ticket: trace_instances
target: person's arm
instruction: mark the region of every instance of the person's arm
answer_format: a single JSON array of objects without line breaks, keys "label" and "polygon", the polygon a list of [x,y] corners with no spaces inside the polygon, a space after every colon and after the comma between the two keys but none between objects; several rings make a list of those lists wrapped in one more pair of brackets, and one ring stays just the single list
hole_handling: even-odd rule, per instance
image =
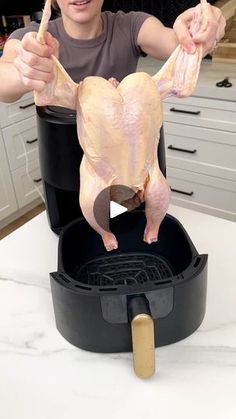
[{"label": "person's arm", "polygon": [[143,51],[149,55],[159,59],[167,59],[178,44],[181,44],[186,51],[190,53],[194,53],[196,48],[196,44],[201,43],[203,46],[203,54],[205,55],[213,50],[216,44],[224,35],[225,26],[226,22],[220,9],[209,5],[209,16],[207,29],[203,32],[198,34],[193,38],[189,32],[189,23],[194,17],[194,8],[189,9],[179,15],[174,24],[173,29],[165,27],[157,18],[153,17],[146,19],[140,29],[137,40],[138,44]]},{"label": "person's arm", "polygon": [[164,60],[167,59],[178,44],[178,39],[173,29],[165,27],[157,18],[153,17],[149,17],[143,23],[138,34],[137,43],[143,52],[155,58]]},{"label": "person's arm", "polygon": [[19,73],[14,64],[14,60],[16,56],[15,47],[21,41],[15,40],[10,40],[6,43],[3,54],[0,60],[0,81],[1,79],[0,88],[0,102],[13,102],[17,100],[23,96],[28,91],[26,87],[22,84]]},{"label": "person's arm", "polygon": [[23,37],[22,41],[11,39],[5,45],[3,54],[0,60],[0,101],[8,103],[16,101],[29,91],[42,91],[47,83],[53,78],[53,64],[50,56],[55,53],[58,48],[58,43],[48,32],[46,35],[46,44],[44,45],[40,44],[36,39],[36,33],[30,32]]}]

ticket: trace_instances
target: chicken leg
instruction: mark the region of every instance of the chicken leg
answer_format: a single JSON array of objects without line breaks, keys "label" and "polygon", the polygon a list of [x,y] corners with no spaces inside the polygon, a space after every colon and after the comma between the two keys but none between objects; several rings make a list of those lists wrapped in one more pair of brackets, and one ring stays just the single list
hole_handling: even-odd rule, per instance
[{"label": "chicken leg", "polygon": [[[95,231],[101,235],[106,250],[109,251],[117,249],[118,245],[116,238],[110,231],[109,227],[110,199],[110,192],[105,182],[98,176],[96,174],[94,170],[87,160],[85,155],[83,157],[80,168],[80,175],[81,179],[86,178],[86,182],[82,182],[80,188],[80,204],[82,212],[88,222]],[[97,218],[99,218],[99,225]]]},{"label": "chicken leg", "polygon": [[150,244],[157,241],[158,237],[159,228],[162,221],[163,220],[168,208],[170,200],[170,188],[165,178],[160,170],[157,160],[156,160],[151,169],[149,173],[149,179],[145,191],[145,213],[147,222],[144,233],[144,241]]}]

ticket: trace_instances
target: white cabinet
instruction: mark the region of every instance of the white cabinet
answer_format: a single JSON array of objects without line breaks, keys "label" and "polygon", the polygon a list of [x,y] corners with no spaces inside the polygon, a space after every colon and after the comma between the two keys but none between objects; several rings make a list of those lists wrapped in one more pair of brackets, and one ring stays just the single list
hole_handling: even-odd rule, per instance
[{"label": "white cabinet", "polygon": [[11,170],[13,170],[26,165],[26,158],[29,162],[38,158],[38,142],[37,133],[36,118],[37,117],[33,116],[24,120],[2,129],[2,133],[4,138],[5,145]]},{"label": "white cabinet", "polygon": [[176,168],[169,166],[168,169],[168,179],[172,192],[172,202],[178,205],[198,210],[234,221],[236,221],[236,182],[226,180],[219,178],[217,179],[211,176],[207,176],[193,171],[188,171],[180,168]]},{"label": "white cabinet", "polygon": [[6,217],[13,212],[17,210],[17,204],[12,180],[8,164],[3,141],[2,137],[0,132],[0,221]]},{"label": "white cabinet", "polygon": [[187,99],[170,98],[164,102],[164,123],[167,169],[167,176],[172,192],[172,203],[198,210],[234,221],[236,221],[236,103],[232,101],[218,100],[200,97],[192,97]]},{"label": "white cabinet", "polygon": [[35,115],[35,107],[33,95],[31,93],[27,93],[29,94],[24,95],[21,99],[15,102],[11,103],[0,103],[0,126],[3,127],[14,124],[15,123],[21,120],[23,120],[30,117],[31,116]]},{"label": "white cabinet", "polygon": [[236,136],[234,132],[223,131],[186,125],[178,125],[175,123],[165,122],[165,140],[168,166],[179,167],[180,163],[187,170],[191,170],[195,168],[195,171],[214,176],[236,181],[236,146]]},{"label": "white cabinet", "polygon": [[[213,63],[209,60],[204,60],[201,65],[200,73],[196,88],[192,96],[185,99],[171,97],[163,102],[163,121],[166,152],[167,172],[167,178],[172,189],[172,203],[218,216],[231,220],[236,221],[236,68],[235,64]],[[163,62],[148,58],[142,58],[139,62],[138,70],[154,75],[162,67]],[[223,80],[227,75],[232,83],[231,88],[220,88],[215,85],[218,81]]]},{"label": "white cabinet", "polygon": [[236,123],[235,118],[236,106],[236,102],[232,101],[227,101],[195,97],[190,97],[185,99],[173,98],[174,97],[165,100],[163,105],[164,113],[164,121],[174,122],[178,124],[202,127],[208,127],[220,130],[224,130],[236,132]]},{"label": "white cabinet", "polygon": [[35,111],[35,106],[32,94],[27,94],[17,102],[10,104],[0,103],[0,113],[1,159],[0,201],[0,221],[13,214],[17,219],[17,211],[24,211],[24,206],[27,211],[30,204],[35,205],[39,202],[39,198],[43,192],[39,164],[37,131]]},{"label": "white cabinet", "polygon": [[23,207],[38,198],[39,194],[42,194],[41,176],[40,171],[38,159],[33,161],[29,162],[28,166],[26,171],[26,166],[22,166],[12,172],[13,181],[14,183],[17,200],[19,208]]}]

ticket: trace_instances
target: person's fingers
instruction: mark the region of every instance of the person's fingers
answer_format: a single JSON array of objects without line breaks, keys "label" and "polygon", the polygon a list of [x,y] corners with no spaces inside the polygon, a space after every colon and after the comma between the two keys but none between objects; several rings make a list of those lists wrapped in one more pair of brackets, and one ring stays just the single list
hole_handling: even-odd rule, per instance
[{"label": "person's fingers", "polygon": [[27,77],[22,76],[21,79],[23,85],[30,91],[42,92],[46,85],[46,83],[40,80],[33,80]]},{"label": "person's fingers", "polygon": [[209,42],[209,43],[215,40],[216,39],[216,35],[217,27],[215,23],[216,22],[209,22],[206,29],[202,32],[200,32],[193,36],[193,41],[197,43],[202,43]]},{"label": "person's fingers", "polygon": [[18,56],[17,56],[14,61],[15,66],[18,71],[21,81],[26,88],[30,90],[35,90],[39,92],[40,91],[45,87],[46,83],[50,82],[53,78],[54,76],[53,71],[48,72],[44,71],[40,71],[39,69],[35,68],[32,67],[27,64]]},{"label": "person's fingers", "polygon": [[206,28],[204,31],[197,33],[194,37],[193,35],[193,40],[196,44],[201,43],[203,46],[204,55],[207,53],[212,52],[217,42],[219,42],[223,37],[225,33],[226,20],[220,11],[218,13],[218,9],[214,14],[214,8],[213,11],[209,14],[208,23]]},{"label": "person's fingers", "polygon": [[34,69],[50,73],[53,71],[53,63],[51,59],[49,58],[45,58],[37,56],[39,55],[33,54],[22,48],[20,44],[16,45],[15,49],[19,58],[26,64]]},{"label": "person's fingers", "polygon": [[175,32],[179,42],[185,50],[189,53],[194,53],[196,49],[196,46],[192,39],[191,35],[189,31],[189,25],[191,21],[194,17],[194,8],[191,8],[186,11],[179,16],[176,20],[173,26],[173,28]]},{"label": "person's fingers", "polygon": [[218,27],[218,20],[213,17],[215,16],[211,14],[213,13],[209,13],[209,16],[207,22],[207,26],[201,30],[197,31],[197,33],[193,35],[193,40],[199,42],[205,42],[209,39],[209,35],[212,39],[213,36],[214,38]]},{"label": "person's fingers", "polygon": [[179,42],[185,50],[189,53],[194,53],[196,49],[196,44],[202,44],[203,48],[203,55],[205,55],[213,50],[217,42],[224,36],[225,32],[226,21],[221,11],[216,7],[209,5],[208,16],[208,22],[207,27],[202,30],[198,31],[195,35],[191,36],[191,34],[189,30],[190,24],[194,20],[196,13],[196,8],[199,7],[189,9],[180,15],[176,20],[173,27]]},{"label": "person's fingers", "polygon": [[48,82],[52,80],[52,74],[47,72],[41,71],[34,68],[33,68],[25,63],[18,57],[16,57],[14,61],[14,64],[15,66],[22,75],[22,76],[30,78],[30,79],[41,80],[45,82]]},{"label": "person's fingers", "polygon": [[58,59],[59,53],[59,44],[58,40],[53,37],[52,36],[49,32],[46,32],[45,35],[45,41],[48,46],[52,48],[52,54],[56,56]]},{"label": "person's fingers", "polygon": [[43,45],[38,42],[36,38],[37,33],[27,33],[20,43],[16,45],[15,49],[16,51],[16,56],[13,62],[19,73],[19,76],[21,81],[27,89],[39,91],[43,90],[46,84],[52,80],[54,76],[54,65],[50,55],[58,50],[58,43],[48,32],[45,38],[47,43]]},{"label": "person's fingers", "polygon": [[36,40],[37,33],[29,32],[23,38],[21,42],[22,46],[22,48],[29,52],[33,53],[41,57],[45,57],[50,58],[53,53],[54,48],[50,45],[45,44],[41,44]]}]

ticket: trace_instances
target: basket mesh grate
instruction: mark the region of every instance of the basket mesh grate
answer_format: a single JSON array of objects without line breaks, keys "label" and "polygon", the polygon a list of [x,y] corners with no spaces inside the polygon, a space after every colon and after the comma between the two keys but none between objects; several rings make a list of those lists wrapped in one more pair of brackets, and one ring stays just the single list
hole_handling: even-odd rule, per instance
[{"label": "basket mesh grate", "polygon": [[80,269],[76,269],[73,276],[75,280],[90,286],[98,286],[141,285],[150,282],[160,282],[164,281],[168,278],[171,282],[172,278],[175,274],[169,262],[161,256],[153,254],[141,252],[136,252],[134,253],[115,253],[108,256],[98,257],[85,263]]}]

